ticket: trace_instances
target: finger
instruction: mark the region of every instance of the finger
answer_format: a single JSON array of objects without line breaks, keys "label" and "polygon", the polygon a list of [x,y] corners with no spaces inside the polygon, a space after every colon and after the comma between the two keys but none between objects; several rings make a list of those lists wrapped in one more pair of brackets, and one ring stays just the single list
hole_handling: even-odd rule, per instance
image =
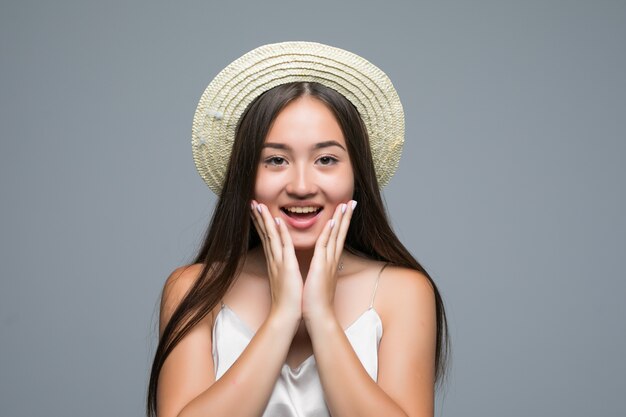
[{"label": "finger", "polygon": [[275,219],[277,222],[277,226],[278,230],[282,243],[282,245],[285,251],[290,249],[293,250],[293,243],[290,234],[284,221],[278,217]]},{"label": "finger", "polygon": [[265,258],[269,260],[271,256],[269,252],[269,243],[262,220],[260,217],[260,214],[257,208],[258,204],[253,201],[251,205],[252,210],[251,214],[255,227],[260,238],[265,256]]},{"label": "finger", "polygon": [[277,219],[279,220],[278,229],[282,240],[283,250],[283,259],[291,258],[291,260],[296,260],[295,250],[289,231],[285,223],[282,219]]},{"label": "finger", "polygon": [[334,259],[336,244],[337,237],[340,225],[341,225],[344,215],[347,210],[347,204],[342,203],[338,205],[335,211],[333,218],[335,222],[330,234],[327,247],[327,259]]},{"label": "finger", "polygon": [[314,255],[323,254],[324,260],[328,259],[327,254],[327,248],[329,241],[330,235],[333,229],[336,225],[336,211],[333,217],[326,224],[320,235],[317,240],[315,248]]},{"label": "finger", "polygon": [[273,257],[278,260],[282,260],[282,242],[276,227],[275,219],[271,215],[267,207],[263,204],[259,204],[259,207],[261,207],[261,216],[264,223],[265,228],[269,243],[269,247],[272,252]]},{"label": "finger", "polygon": [[335,255],[335,259],[338,260],[343,250],[343,248],[354,210],[356,206],[357,202],[352,199],[347,205],[347,209],[342,219],[338,232],[336,240]]},{"label": "finger", "polygon": [[254,207],[253,209],[253,213],[252,213],[256,222],[256,224],[260,230],[260,236],[263,240],[267,239],[267,233],[265,227],[265,225],[261,216],[261,206],[257,202],[253,202]]}]

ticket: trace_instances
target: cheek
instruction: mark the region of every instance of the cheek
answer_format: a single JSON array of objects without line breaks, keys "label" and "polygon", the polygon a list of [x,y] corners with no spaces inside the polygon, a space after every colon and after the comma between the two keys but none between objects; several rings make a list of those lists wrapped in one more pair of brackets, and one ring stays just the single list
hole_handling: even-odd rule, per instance
[{"label": "cheek", "polygon": [[352,172],[350,171],[340,175],[334,176],[326,179],[326,183],[324,187],[326,191],[327,196],[333,200],[339,202],[347,201],[352,198],[354,191],[354,182]]},{"label": "cheek", "polygon": [[339,198],[343,201],[347,201],[351,199],[354,193],[354,183],[352,179],[352,177],[351,176],[348,180],[347,179],[343,185],[342,183],[340,187],[337,187],[342,190],[342,194]]},{"label": "cheek", "polygon": [[350,163],[345,170],[344,175],[341,176],[342,180],[341,183],[341,187],[344,191],[344,199],[346,200],[351,199],[354,193],[354,172]]},{"label": "cheek", "polygon": [[258,201],[266,204],[270,201],[274,200],[276,197],[278,185],[276,179],[270,175],[266,175],[265,176],[263,172],[259,172],[256,177],[254,190],[254,194],[253,198]]},{"label": "cheek", "polygon": [[264,182],[263,176],[259,174],[260,175],[257,175],[255,179],[255,183],[253,191],[253,199],[259,201],[259,199],[263,197],[264,192],[264,188],[262,185]]}]

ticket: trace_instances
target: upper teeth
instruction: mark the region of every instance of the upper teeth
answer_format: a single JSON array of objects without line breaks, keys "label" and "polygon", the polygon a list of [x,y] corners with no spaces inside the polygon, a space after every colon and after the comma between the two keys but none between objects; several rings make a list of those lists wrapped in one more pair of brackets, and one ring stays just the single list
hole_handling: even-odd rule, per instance
[{"label": "upper teeth", "polygon": [[318,208],[314,207],[287,207],[286,210],[291,212],[300,213],[307,213],[314,212],[318,210]]}]

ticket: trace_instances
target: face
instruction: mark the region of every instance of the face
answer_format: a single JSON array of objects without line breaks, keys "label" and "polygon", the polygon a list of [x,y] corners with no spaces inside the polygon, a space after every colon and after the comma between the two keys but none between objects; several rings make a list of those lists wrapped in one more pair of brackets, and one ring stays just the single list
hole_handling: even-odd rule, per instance
[{"label": "face", "polygon": [[269,131],[262,150],[255,184],[254,199],[258,202],[266,205],[273,217],[279,217],[287,227],[296,250],[310,249],[315,246],[316,241],[327,221],[331,219],[339,203],[347,203],[352,197],[354,189],[353,172],[344,136],[339,125],[330,109],[318,99],[308,96],[304,96],[290,103],[279,113]]}]

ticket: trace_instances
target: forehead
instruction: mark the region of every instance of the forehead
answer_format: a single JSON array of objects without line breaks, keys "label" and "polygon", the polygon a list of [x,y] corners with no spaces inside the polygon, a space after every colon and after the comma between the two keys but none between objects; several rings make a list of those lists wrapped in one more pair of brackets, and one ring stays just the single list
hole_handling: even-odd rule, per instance
[{"label": "forehead", "polygon": [[345,139],[341,128],[332,111],[325,103],[318,99],[310,96],[303,96],[286,105],[277,116],[271,126],[264,142],[284,143],[294,147],[311,145],[318,142],[334,140],[345,146]]}]

